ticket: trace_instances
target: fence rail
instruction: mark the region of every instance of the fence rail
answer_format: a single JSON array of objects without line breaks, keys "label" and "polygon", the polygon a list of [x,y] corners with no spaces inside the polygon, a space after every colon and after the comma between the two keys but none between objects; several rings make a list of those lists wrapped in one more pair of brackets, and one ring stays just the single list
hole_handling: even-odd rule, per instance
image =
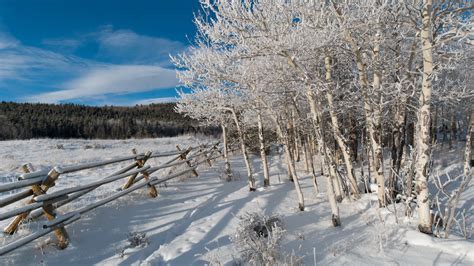
[{"label": "fence rail", "polygon": [[[176,145],[177,151],[159,152],[150,151],[138,154],[134,148],[133,155],[120,157],[103,161],[55,167],[46,170],[34,171],[27,165],[22,166],[25,173],[16,177],[17,181],[6,183],[0,185],[0,192],[12,191],[24,188],[28,189],[13,194],[0,199],[0,208],[19,202],[27,197],[34,196],[23,205],[0,213],[0,221],[15,217],[4,230],[4,233],[14,235],[20,225],[23,221],[40,218],[43,214],[48,221],[42,223],[39,230],[26,236],[21,237],[5,245],[0,247],[0,256],[14,250],[54,231],[60,249],[67,248],[69,241],[69,237],[65,229],[66,226],[80,219],[81,215],[115,200],[139,189],[148,187],[150,197],[156,197],[158,192],[155,186],[159,184],[188,173],[198,176],[197,167],[205,162],[211,166],[211,161],[222,156],[222,148],[219,142],[215,142],[183,149]],[[59,176],[89,169],[98,168],[113,164],[133,160],[133,162],[99,180],[73,187],[61,189],[51,193],[47,193],[50,188],[57,184]],[[77,199],[103,185],[127,178],[126,183],[114,194],[70,212],[62,214],[57,213],[57,209]],[[163,177],[153,176],[158,170],[173,167],[186,164],[186,169]],[[147,164],[149,158],[172,157],[161,165],[153,166]]]}]

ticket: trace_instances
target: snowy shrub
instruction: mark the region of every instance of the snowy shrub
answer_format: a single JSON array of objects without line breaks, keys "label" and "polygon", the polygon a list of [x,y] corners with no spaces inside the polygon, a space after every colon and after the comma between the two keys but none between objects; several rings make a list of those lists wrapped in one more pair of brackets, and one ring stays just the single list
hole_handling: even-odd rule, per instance
[{"label": "snowy shrub", "polygon": [[149,244],[149,240],[146,236],[146,233],[133,232],[129,232],[127,236],[127,239],[129,243],[128,247],[143,247]]},{"label": "snowy shrub", "polygon": [[239,172],[230,170],[230,175],[226,169],[225,165],[224,164],[217,167],[216,168],[217,175],[221,181],[222,180],[228,182],[236,181],[241,179],[241,176]]},{"label": "snowy shrub", "polygon": [[243,262],[252,265],[289,265],[286,261],[299,261],[295,258],[290,258],[290,256],[286,256],[280,249],[280,243],[285,234],[282,221],[278,216],[274,216],[268,217],[258,213],[248,213],[243,216],[238,218],[240,221],[236,234],[232,237],[232,241],[238,248]]},{"label": "snowy shrub", "polygon": [[116,251],[119,257],[122,258],[125,256],[125,251],[129,248],[145,247],[149,244],[149,240],[146,236],[146,233],[133,232],[129,232],[127,235],[127,239],[128,243],[125,247],[117,249]]}]

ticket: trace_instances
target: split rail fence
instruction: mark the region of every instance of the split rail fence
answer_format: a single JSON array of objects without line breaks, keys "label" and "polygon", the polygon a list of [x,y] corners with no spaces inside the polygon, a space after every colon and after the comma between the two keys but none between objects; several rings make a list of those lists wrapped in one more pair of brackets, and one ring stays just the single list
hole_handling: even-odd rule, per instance
[{"label": "split rail fence", "polygon": [[[79,220],[82,215],[96,208],[104,205],[141,188],[147,188],[150,197],[158,197],[156,185],[189,173],[198,176],[196,169],[201,164],[206,163],[212,166],[212,160],[222,156],[222,148],[218,142],[181,149],[177,144],[177,151],[164,152],[160,153],[150,151],[139,154],[133,148],[133,155],[96,162],[65,166],[56,166],[51,169],[38,171],[33,171],[29,165],[23,165],[24,174],[17,177],[18,181],[0,184],[0,192],[13,191],[14,193],[0,199],[0,209],[19,202],[26,198],[31,197],[24,206],[19,207],[0,212],[0,221],[12,218],[13,219],[4,230],[5,234],[14,234],[22,222],[36,219],[44,215],[48,221],[42,223],[39,230],[26,236],[21,237],[5,245],[0,247],[0,256],[25,245],[41,237],[53,232],[58,242],[58,248],[63,249],[67,247],[69,242],[69,237],[65,228],[68,225]],[[90,183],[68,188],[61,189],[48,194],[48,190],[59,182],[58,178],[67,174],[100,167],[127,161],[134,161],[128,165],[101,179]],[[107,197],[67,213],[59,214],[56,209],[73,201],[101,186],[124,178],[128,178],[117,192]],[[159,170],[173,167],[183,165],[185,169],[160,178],[152,175]],[[147,164],[149,158],[171,157],[168,161],[153,167]],[[20,192],[15,191],[24,188],[28,188]]]}]

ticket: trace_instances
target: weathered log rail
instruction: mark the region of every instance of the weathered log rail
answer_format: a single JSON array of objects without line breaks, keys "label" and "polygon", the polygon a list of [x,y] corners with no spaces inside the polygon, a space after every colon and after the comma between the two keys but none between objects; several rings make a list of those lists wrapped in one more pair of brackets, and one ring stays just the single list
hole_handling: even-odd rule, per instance
[{"label": "weathered log rail", "polygon": [[[22,237],[0,247],[0,256],[14,250],[54,231],[60,249],[67,248],[69,241],[69,237],[65,229],[66,226],[80,219],[81,215],[115,200],[141,188],[148,188],[150,197],[158,197],[158,191],[155,186],[159,184],[188,173],[198,176],[197,167],[204,163],[211,165],[211,161],[222,156],[221,148],[218,142],[202,145],[182,149],[177,145],[177,151],[171,151],[162,153],[150,151],[138,154],[134,148],[132,155],[96,162],[65,166],[57,166],[47,170],[34,171],[27,165],[22,166],[25,173],[16,177],[18,181],[0,184],[0,192],[13,191],[24,188],[28,189],[7,196],[0,199],[0,209],[12,204],[17,203],[30,196],[34,196],[23,206],[18,206],[14,208],[0,213],[0,221],[15,217],[4,230],[5,234],[14,235],[22,221],[33,220],[45,215],[48,221],[42,223],[38,231]],[[47,194],[49,188],[55,186],[58,181],[59,176],[127,161],[135,161],[103,178],[90,183],[58,190]],[[77,199],[103,185],[127,178],[126,183],[119,188],[117,192],[107,197],[64,214],[60,214],[55,210]],[[163,177],[153,176],[158,170],[173,167],[185,164],[185,169],[175,173],[170,173]],[[172,157],[165,162],[156,166],[147,165],[149,158]]]}]

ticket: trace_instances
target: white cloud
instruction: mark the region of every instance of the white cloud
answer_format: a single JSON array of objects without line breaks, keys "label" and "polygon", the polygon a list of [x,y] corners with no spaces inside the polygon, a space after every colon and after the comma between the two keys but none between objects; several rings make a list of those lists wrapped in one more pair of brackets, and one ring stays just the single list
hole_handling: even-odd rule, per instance
[{"label": "white cloud", "polygon": [[44,75],[50,75],[53,73],[56,75],[67,72],[74,73],[80,72],[92,66],[104,65],[97,62],[74,56],[66,56],[62,54],[39,48],[24,45],[14,38],[4,33],[0,32],[0,82],[11,79],[22,80],[28,80],[35,81],[44,79]]},{"label": "white cloud", "polygon": [[170,64],[169,55],[178,53],[186,48],[185,45],[178,41],[175,41],[164,38],[153,37],[144,35],[140,35],[130,30],[116,30],[111,26],[106,26],[101,29],[97,35],[97,40],[99,43],[99,57],[106,57],[113,58],[114,60],[131,62],[143,64],[153,63]]},{"label": "white cloud", "polygon": [[158,66],[142,65],[111,65],[94,69],[82,76],[66,83],[61,86],[63,90],[38,94],[27,98],[26,100],[32,102],[41,102],[56,103],[67,100],[76,99],[91,99],[109,94],[123,94],[147,91],[155,89],[175,87],[178,83],[175,72],[175,70],[163,68]]},{"label": "white cloud", "polygon": [[41,43],[46,46],[54,48],[58,48],[62,50],[73,51],[82,45],[82,41],[77,39],[67,38],[54,38],[50,39],[43,39]]},{"label": "white cloud", "polygon": [[[44,49],[25,45],[7,33],[0,31],[0,88],[10,88],[11,84],[15,84],[15,95],[18,100],[33,102],[44,102],[55,103],[72,101],[86,103],[99,101],[105,104],[114,102],[114,95],[121,95],[163,88],[172,88],[178,85],[175,70],[171,68],[168,55],[179,51],[185,47],[182,43],[166,39],[140,35],[128,30],[115,30],[111,27],[105,27],[98,33],[80,36],[78,40],[65,38],[49,39],[43,40]],[[99,43],[99,53],[111,57],[107,58],[99,56],[95,59],[102,59],[108,63],[82,58],[64,53],[68,48],[72,49],[90,41]],[[37,94],[24,96],[34,89],[38,89]],[[46,88],[50,92],[43,92]],[[147,104],[150,100],[140,104]],[[125,103],[133,103],[132,100]]]},{"label": "white cloud", "polygon": [[161,98],[156,98],[146,99],[134,102],[133,105],[147,105],[155,103],[170,103],[177,102],[179,99],[175,97],[163,97]]},{"label": "white cloud", "polygon": [[5,32],[0,32],[0,50],[17,46],[19,44],[18,40],[17,40],[8,34],[4,33]]}]

